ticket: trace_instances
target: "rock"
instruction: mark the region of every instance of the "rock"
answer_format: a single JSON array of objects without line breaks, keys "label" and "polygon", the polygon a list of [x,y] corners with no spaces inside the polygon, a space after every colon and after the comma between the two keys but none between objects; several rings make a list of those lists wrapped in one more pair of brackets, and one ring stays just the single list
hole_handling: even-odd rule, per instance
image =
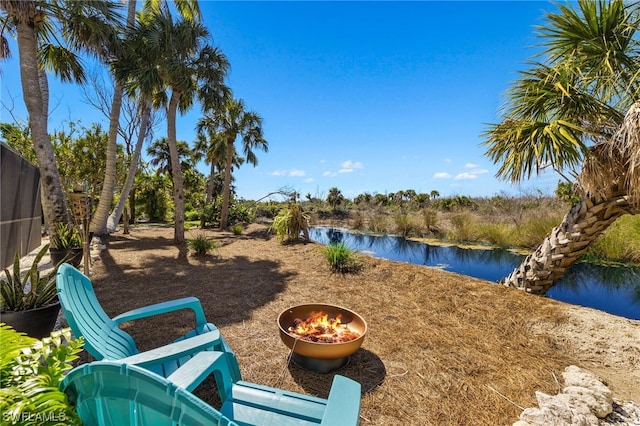
[{"label": "rock", "polygon": [[520,420],[512,424],[516,426],[594,426],[610,424],[625,425],[640,425],[640,408],[632,402],[618,404],[614,401],[612,393],[608,387],[592,373],[576,366],[568,366],[563,373],[565,388],[558,394],[553,396],[540,392],[535,392],[539,407],[525,409],[520,416]]}]

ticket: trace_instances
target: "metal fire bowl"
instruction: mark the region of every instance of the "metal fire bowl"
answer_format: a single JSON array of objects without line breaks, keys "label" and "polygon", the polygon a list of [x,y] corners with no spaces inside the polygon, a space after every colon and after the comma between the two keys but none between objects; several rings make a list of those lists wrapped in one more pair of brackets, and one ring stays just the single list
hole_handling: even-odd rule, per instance
[{"label": "metal fire bowl", "polygon": [[[367,325],[364,319],[356,313],[345,308],[337,306],[325,304],[305,304],[292,307],[282,312],[278,317],[278,321],[280,336],[285,345],[295,353],[302,356],[321,359],[331,359],[347,357],[359,349],[365,337],[367,330]],[[305,319],[313,312],[318,312],[318,310],[328,314],[330,318],[341,314],[341,323],[347,326],[349,330],[359,333],[360,337],[351,341],[342,343],[326,343],[312,342],[298,339],[287,331],[289,327],[294,326],[294,321],[296,318]]]}]

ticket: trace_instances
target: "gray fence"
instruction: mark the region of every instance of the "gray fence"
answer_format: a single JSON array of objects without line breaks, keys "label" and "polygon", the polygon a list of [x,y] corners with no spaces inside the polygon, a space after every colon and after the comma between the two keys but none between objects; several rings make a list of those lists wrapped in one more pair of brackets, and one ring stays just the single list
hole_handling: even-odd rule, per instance
[{"label": "gray fence", "polygon": [[40,176],[38,168],[29,162],[4,143],[0,143],[0,261],[3,268],[11,264],[17,250],[21,257],[32,251],[41,245],[42,212],[40,190]]}]

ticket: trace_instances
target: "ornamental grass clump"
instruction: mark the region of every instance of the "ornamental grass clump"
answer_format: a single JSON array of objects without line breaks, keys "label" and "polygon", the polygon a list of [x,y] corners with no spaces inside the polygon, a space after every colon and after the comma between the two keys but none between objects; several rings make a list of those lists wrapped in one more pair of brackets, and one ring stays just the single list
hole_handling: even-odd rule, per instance
[{"label": "ornamental grass clump", "polygon": [[331,270],[334,272],[346,273],[351,272],[356,272],[361,269],[361,265],[355,256],[355,252],[346,246],[342,241],[338,243],[330,243],[327,247],[320,248],[327,261]]},{"label": "ornamental grass clump", "polygon": [[217,244],[215,240],[208,238],[205,235],[201,234],[192,239],[188,239],[188,248],[192,251],[194,256],[204,256],[208,254],[212,250],[217,248]]},{"label": "ornamental grass clump", "polygon": [[270,232],[275,232],[279,242],[283,244],[290,242],[296,242],[303,236],[305,240],[309,240],[308,228],[309,226],[309,213],[303,212],[299,204],[290,203],[287,208],[282,209],[275,218],[270,228]]}]

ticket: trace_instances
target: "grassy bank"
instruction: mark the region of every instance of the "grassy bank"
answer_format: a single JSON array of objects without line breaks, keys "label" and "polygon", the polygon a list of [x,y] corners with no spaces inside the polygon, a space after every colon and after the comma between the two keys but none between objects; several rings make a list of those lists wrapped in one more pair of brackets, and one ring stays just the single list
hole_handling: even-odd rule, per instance
[{"label": "grassy bank", "polygon": [[[323,204],[307,202],[302,203],[304,209],[311,214],[311,224],[341,226],[364,232],[399,235],[407,237],[430,238],[449,243],[483,245],[512,249],[525,252],[531,251],[539,245],[555,226],[559,225],[570,208],[569,203],[550,197],[531,197],[511,198],[503,197],[481,198],[465,198],[454,207],[448,202],[432,202],[425,206],[413,206],[407,203],[382,206],[377,206],[348,203],[335,210]],[[626,263],[640,265],[640,217],[628,215],[621,218],[606,230],[591,246],[584,257],[591,260]]]}]

